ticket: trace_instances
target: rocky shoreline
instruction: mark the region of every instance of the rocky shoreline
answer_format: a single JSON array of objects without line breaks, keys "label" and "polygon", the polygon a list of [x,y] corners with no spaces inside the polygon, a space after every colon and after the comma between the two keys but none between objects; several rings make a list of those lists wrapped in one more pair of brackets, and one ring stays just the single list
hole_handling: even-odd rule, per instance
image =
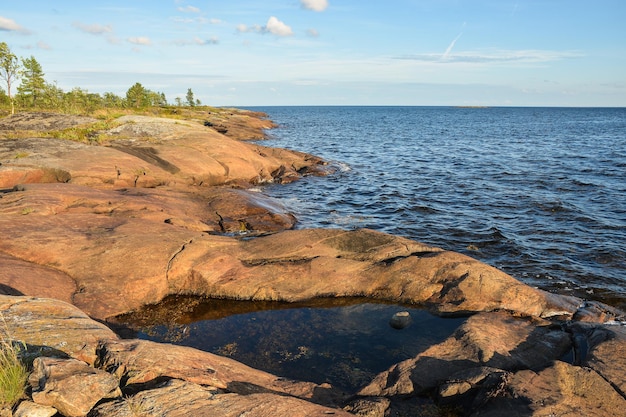
[{"label": "rocky shoreline", "polygon": [[[95,119],[49,114],[23,114],[0,120],[0,233],[0,309],[9,337],[26,345],[25,356],[33,366],[27,399],[5,415],[124,416],[232,415],[271,416],[357,415],[368,416],[436,415],[525,416],[573,415],[603,416],[626,415],[626,333],[624,313],[605,305],[548,293],[528,286],[498,270],[466,256],[369,230],[292,230],[296,220],[286,209],[253,189],[260,183],[293,181],[305,175],[325,175],[329,170],[322,160],[311,155],[247,143],[242,139],[258,139],[272,124],[260,114],[231,110],[218,115],[198,112],[181,119],[125,115],[99,134],[99,144],[82,143],[46,134],[94,124]],[[420,306],[438,314],[460,314],[470,316],[449,339],[389,368],[357,392],[344,393],[327,384],[287,380],[210,353],[172,345],[121,339],[111,329],[116,317],[175,295],[241,300],[298,301],[328,297],[362,297]],[[39,406],[42,414],[22,410]]]}]

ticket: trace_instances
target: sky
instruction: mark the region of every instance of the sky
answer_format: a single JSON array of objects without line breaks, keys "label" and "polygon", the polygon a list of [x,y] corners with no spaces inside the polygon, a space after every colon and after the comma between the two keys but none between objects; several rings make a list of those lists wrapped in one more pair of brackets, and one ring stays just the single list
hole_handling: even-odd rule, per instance
[{"label": "sky", "polygon": [[27,58],[33,55],[42,66],[46,80],[67,91],[75,87],[98,93],[111,92],[123,96],[136,81],[151,90],[165,93],[169,102],[185,97],[188,88],[205,105],[224,106],[318,105],[551,106],[626,107],[626,0],[181,0],[100,0],[96,1],[0,0],[0,42],[6,42],[16,56]]}]

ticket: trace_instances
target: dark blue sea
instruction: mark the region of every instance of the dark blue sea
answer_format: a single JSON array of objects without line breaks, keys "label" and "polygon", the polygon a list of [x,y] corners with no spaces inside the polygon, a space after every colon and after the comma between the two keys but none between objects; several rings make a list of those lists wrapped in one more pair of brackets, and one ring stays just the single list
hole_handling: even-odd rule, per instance
[{"label": "dark blue sea", "polygon": [[494,108],[416,107],[258,107],[253,109],[265,112],[279,127],[268,132],[271,138],[263,145],[294,149],[318,155],[337,168],[337,172],[327,177],[309,177],[291,184],[265,186],[263,192],[279,200],[295,214],[298,220],[297,228],[368,228],[402,236],[432,245],[466,254],[492,265],[531,285],[554,292],[570,294],[626,308],[626,108]]}]

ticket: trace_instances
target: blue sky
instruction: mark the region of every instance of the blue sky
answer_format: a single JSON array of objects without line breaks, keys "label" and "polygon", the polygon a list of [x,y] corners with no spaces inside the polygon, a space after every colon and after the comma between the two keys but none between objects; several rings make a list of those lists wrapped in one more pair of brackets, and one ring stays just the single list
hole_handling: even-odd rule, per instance
[{"label": "blue sky", "polygon": [[389,0],[125,0],[72,1],[26,0],[4,1],[0,9],[0,41],[5,41],[17,56],[34,56],[41,64],[48,80],[67,90],[77,86],[98,93],[109,91],[122,95],[137,81],[152,90],[164,92],[171,103],[191,88],[203,104],[222,106],[290,105],[479,105],[502,106],[626,106],[626,1],[622,0]]}]

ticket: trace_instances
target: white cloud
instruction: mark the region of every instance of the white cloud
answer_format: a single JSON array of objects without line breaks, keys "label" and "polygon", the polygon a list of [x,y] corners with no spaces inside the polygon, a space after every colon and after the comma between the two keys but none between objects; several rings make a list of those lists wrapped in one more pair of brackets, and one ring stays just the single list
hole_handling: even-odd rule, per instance
[{"label": "white cloud", "polygon": [[201,13],[201,11],[199,8],[192,6],[188,6],[184,7],[178,7],[178,11],[189,13]]},{"label": "white cloud", "polygon": [[302,7],[306,9],[315,11],[320,12],[325,10],[328,6],[328,0],[300,0]]},{"label": "white cloud", "polygon": [[15,22],[14,20],[0,16],[0,31],[18,32],[24,34],[30,34],[30,31],[26,29],[20,25]]},{"label": "white cloud", "polygon": [[319,33],[316,29],[310,28],[312,29],[308,29],[306,33],[307,33],[308,36],[313,37],[319,37],[320,34]]},{"label": "white cloud", "polygon": [[290,26],[287,25],[274,16],[271,16],[265,26],[257,25],[249,26],[242,24],[237,25],[236,30],[241,33],[257,33],[261,34],[270,33],[277,36],[289,36],[293,35],[293,31]]},{"label": "white cloud", "polygon": [[39,41],[37,44],[37,47],[40,49],[47,50],[51,50],[52,48],[51,46],[43,41]]},{"label": "white cloud", "polygon": [[245,24],[241,24],[237,25],[236,30],[241,33],[264,33],[266,32],[266,28],[262,26],[258,25],[248,26]]},{"label": "white cloud", "polygon": [[91,24],[83,24],[79,22],[74,22],[72,25],[76,28],[86,33],[95,35],[99,35],[107,33],[112,33],[113,29],[111,25]]},{"label": "white cloud", "polygon": [[137,45],[149,46],[152,45],[150,38],[146,37],[131,37],[126,40],[130,43]]},{"label": "white cloud", "polygon": [[178,40],[173,42],[178,46],[184,46],[195,45],[199,46],[210,45],[215,45],[219,43],[219,39],[217,37],[213,37],[209,39],[204,39],[196,37],[192,40]]},{"label": "white cloud", "polygon": [[291,28],[283,22],[279,20],[276,17],[272,16],[268,20],[266,27],[267,31],[277,36],[290,36],[294,34]]},{"label": "white cloud", "polygon": [[218,19],[208,19],[204,17],[200,16],[191,18],[192,17],[185,17],[177,16],[170,19],[176,23],[189,24],[195,24],[195,23],[203,25],[207,24],[211,24],[213,25],[222,23],[222,21]]}]

